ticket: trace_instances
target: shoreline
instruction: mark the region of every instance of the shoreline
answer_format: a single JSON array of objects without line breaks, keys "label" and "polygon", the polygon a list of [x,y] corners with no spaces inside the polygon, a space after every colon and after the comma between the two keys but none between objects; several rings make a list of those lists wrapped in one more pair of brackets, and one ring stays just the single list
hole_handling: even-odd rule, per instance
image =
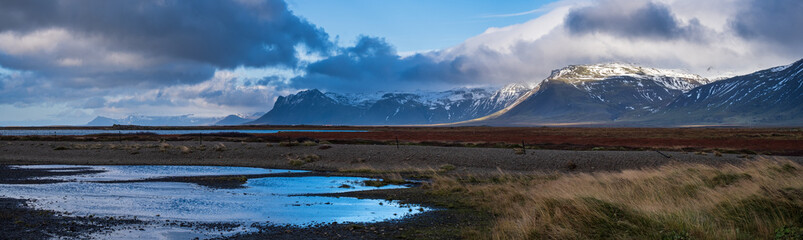
[{"label": "shoreline", "polygon": [[[470,209],[448,209],[436,206],[438,201],[424,200],[425,193],[415,186],[409,188],[372,190],[325,194],[307,194],[311,196],[343,197],[393,200],[403,204],[413,204],[433,209],[401,218],[374,222],[339,222],[304,225],[276,224],[268,223],[212,222],[143,220],[130,216],[74,216],[68,213],[33,209],[26,203],[33,200],[0,197],[0,221],[1,229],[11,238],[44,239],[56,236],[60,237],[79,238],[91,236],[100,237],[107,236],[115,230],[144,231],[148,229],[168,228],[180,226],[182,230],[195,229],[191,236],[203,236],[217,239],[214,234],[218,232],[230,232],[222,238],[229,239],[300,238],[367,238],[372,239],[405,236],[421,237],[417,231],[422,229],[433,233],[426,238],[447,239],[455,237],[438,231],[430,231],[430,229],[446,229],[456,225],[469,226],[488,223],[489,217]],[[326,176],[345,176],[350,174],[338,174],[310,171],[312,172],[179,177],[163,177],[138,180],[101,181],[97,183],[160,182],[178,182],[191,183],[215,189],[227,189],[241,187],[245,182],[238,178],[243,178]],[[70,172],[50,172],[45,169],[12,169],[7,165],[0,165],[0,184],[49,184],[55,182],[24,179],[30,177],[64,176],[85,174],[98,172],[89,170]],[[242,232],[235,229],[251,228],[251,231]],[[238,179],[232,182],[230,176]]]}]

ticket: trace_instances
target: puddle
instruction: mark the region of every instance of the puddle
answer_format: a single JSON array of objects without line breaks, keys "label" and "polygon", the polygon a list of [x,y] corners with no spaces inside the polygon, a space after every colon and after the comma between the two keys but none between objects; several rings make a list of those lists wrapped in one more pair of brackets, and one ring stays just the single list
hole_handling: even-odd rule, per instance
[{"label": "puddle", "polygon": [[[290,195],[329,193],[375,189],[403,188],[404,186],[390,185],[382,187],[367,187],[360,183],[369,178],[308,176],[304,177],[271,177],[250,179],[244,184],[245,188],[231,189],[214,189],[190,183],[171,182],[98,183],[93,181],[129,180],[158,177],[283,173],[290,170],[230,167],[184,166],[95,166],[41,165],[37,166],[14,166],[21,168],[37,168],[51,171],[106,170],[102,173],[75,176],[55,177],[69,182],[42,184],[0,184],[0,196],[15,198],[34,199],[30,204],[33,208],[65,212],[78,216],[111,216],[160,221],[223,222],[236,222],[248,227],[252,223],[308,225],[318,223],[345,222],[372,222],[399,218],[427,210],[418,206],[402,205],[392,201],[368,199],[302,196]],[[129,231],[139,237],[143,234],[162,239],[170,239],[177,235],[198,234],[198,230],[174,227],[152,227],[142,231]],[[125,231],[114,231],[111,236],[125,235]],[[352,188],[340,188],[347,184]]]}]

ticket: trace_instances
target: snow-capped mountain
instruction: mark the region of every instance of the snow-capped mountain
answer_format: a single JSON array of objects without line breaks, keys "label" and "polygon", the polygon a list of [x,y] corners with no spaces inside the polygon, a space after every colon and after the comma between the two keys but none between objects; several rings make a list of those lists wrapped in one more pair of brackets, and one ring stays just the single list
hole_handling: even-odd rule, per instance
[{"label": "snow-capped mountain", "polygon": [[250,124],[312,124],[335,125],[381,125],[426,124],[457,122],[484,116],[499,110],[509,105],[530,89],[521,85],[513,84],[496,91],[480,88],[463,88],[437,92],[395,92],[391,93],[383,92],[368,94],[353,94],[323,93],[316,89],[302,91],[298,93],[278,98],[272,110]]},{"label": "snow-capped mountain", "polygon": [[196,117],[192,114],[175,116],[158,116],[136,115],[130,115],[124,118],[116,119],[101,116],[100,115],[85,125],[87,126],[111,126],[116,124],[121,125],[157,126],[199,126],[222,125],[236,125],[255,120],[264,113],[258,112],[256,113],[244,113],[226,116],[227,117]]},{"label": "snow-capped mountain", "polygon": [[759,71],[751,74],[713,81],[694,75],[675,70],[665,70],[639,67],[626,64],[604,64],[571,66],[553,71],[550,77],[509,107],[486,117],[460,123],[466,125],[534,125],[569,124],[590,125],[594,124],[640,126],[724,125],[757,126],[781,125],[788,126],[803,126],[803,59],[792,64]]},{"label": "snow-capped mountain", "polygon": [[686,91],[698,86],[710,83],[711,81],[698,75],[687,73],[680,70],[666,69],[661,69],[642,67],[630,64],[614,63],[608,63],[604,64],[582,65],[572,65],[562,69],[554,70],[548,79],[567,81],[575,86],[590,82],[596,82],[616,77],[622,78],[627,77],[642,80],[651,80],[668,89]]},{"label": "snow-capped mountain", "polygon": [[668,70],[642,67],[626,64],[612,63],[610,64],[574,65],[556,70],[514,106],[483,120],[489,124],[515,125],[520,124],[531,125],[557,123],[578,123],[609,122],[624,118],[633,118],[647,115],[668,104],[682,94],[710,81],[697,75],[685,73],[677,70]]},{"label": "snow-capped mountain", "polygon": [[245,113],[228,115],[219,121],[213,124],[218,126],[233,125],[238,125],[243,124],[247,122],[253,121],[257,119],[261,116],[266,112],[258,112],[254,113]]},{"label": "snow-capped mountain", "polygon": [[205,126],[212,125],[224,118],[221,117],[195,117],[191,114],[187,115],[173,116],[157,116],[135,115],[130,115],[121,119],[115,119],[98,116],[87,124],[87,126],[110,126],[115,124],[124,125],[155,126]]},{"label": "snow-capped mountain", "polygon": [[681,95],[652,117],[651,122],[659,122],[672,124],[755,125],[803,125],[803,59],[789,65],[772,68],[745,75],[722,80],[696,88]]}]

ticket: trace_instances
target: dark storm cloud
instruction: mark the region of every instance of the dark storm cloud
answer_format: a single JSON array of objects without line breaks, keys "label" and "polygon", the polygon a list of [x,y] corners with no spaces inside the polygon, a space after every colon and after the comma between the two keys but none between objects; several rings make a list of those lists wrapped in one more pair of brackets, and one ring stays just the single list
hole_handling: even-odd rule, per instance
[{"label": "dark storm cloud", "polygon": [[403,58],[399,56],[393,47],[381,38],[361,36],[355,46],[341,49],[339,54],[311,64],[306,68],[307,75],[292,79],[293,86],[299,88],[320,88],[330,90],[349,92],[367,92],[379,90],[409,90],[415,88],[425,88],[442,87],[446,85],[457,83],[469,83],[478,79],[469,78],[471,71],[462,70],[461,63],[464,57],[440,62],[427,55],[419,54]]},{"label": "dark storm cloud", "polygon": [[[295,67],[298,62],[296,55],[296,46],[303,45],[312,52],[327,53],[332,46],[323,30],[294,15],[288,10],[285,2],[280,0],[257,1],[253,0],[229,1],[203,0],[184,1],[174,0],[150,1],[121,1],[99,0],[69,1],[8,0],[0,2],[0,33],[7,32],[23,35],[50,29],[65,29],[75,41],[91,39],[102,52],[122,51],[132,53],[147,59],[166,63],[170,66],[153,68],[149,66],[133,69],[117,70],[93,69],[92,62],[87,59],[80,68],[72,68],[54,64],[59,56],[12,54],[0,54],[0,65],[19,70],[42,71],[44,76],[50,74],[70,77],[98,79],[97,83],[112,81],[116,84],[125,84],[131,81],[162,81],[167,84],[194,82],[209,79],[215,68],[279,66]],[[84,56],[91,55],[68,49],[59,49],[59,55]],[[41,59],[49,56],[53,59]]]},{"label": "dark storm cloud", "polygon": [[648,2],[628,12],[629,5],[643,3],[635,1],[617,1],[603,1],[595,5],[572,10],[565,19],[565,27],[573,34],[605,33],[630,38],[642,38],[674,39],[681,37],[692,37],[700,31],[702,27],[696,19],[691,20],[687,26],[683,26],[667,6],[658,3]]},{"label": "dark storm cloud", "polygon": [[754,39],[782,45],[795,50],[795,54],[803,54],[803,1],[797,0],[751,0],[737,15],[732,17],[730,22],[732,27],[741,37],[749,39]]}]

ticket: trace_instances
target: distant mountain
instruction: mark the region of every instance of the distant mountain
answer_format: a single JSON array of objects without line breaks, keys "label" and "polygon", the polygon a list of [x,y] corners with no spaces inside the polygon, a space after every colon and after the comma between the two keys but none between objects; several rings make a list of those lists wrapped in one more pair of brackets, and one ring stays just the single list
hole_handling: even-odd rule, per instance
[{"label": "distant mountain", "polygon": [[298,93],[278,98],[272,110],[250,124],[305,124],[328,125],[393,125],[447,123],[461,121],[481,117],[500,110],[508,106],[530,89],[521,85],[513,84],[496,91],[479,88],[467,88],[438,92],[355,94],[323,93],[316,89],[302,91]]},{"label": "distant mountain", "polygon": [[115,124],[118,124],[118,121],[114,119],[109,118],[100,116],[97,116],[96,118],[86,124],[86,126],[111,126]]},{"label": "distant mountain", "polygon": [[221,120],[212,125],[222,126],[231,125],[240,125],[258,119],[262,114],[263,116],[264,112],[258,112],[260,113],[246,114],[228,115]]},{"label": "distant mountain", "polygon": [[681,95],[655,114],[649,117],[646,121],[653,124],[668,125],[739,125],[743,126],[762,125],[774,125],[797,126],[803,125],[803,59],[792,64],[768,69],[745,75],[722,80],[696,88]]},{"label": "distant mountain", "polygon": [[574,65],[553,71],[551,75],[512,106],[471,124],[509,125],[532,125],[578,123],[585,124],[608,123],[623,119],[632,119],[649,115],[678,97],[696,87],[709,83],[709,80],[699,76],[678,71],[639,67],[634,65],[613,63],[615,64]]},{"label": "distant mountain", "polygon": [[98,116],[87,124],[87,126],[110,126],[115,124],[126,125],[153,126],[206,126],[211,125],[219,121],[224,118],[218,117],[205,118],[203,117],[193,117],[193,115],[167,116],[155,116],[131,115],[121,119],[115,119]]}]

